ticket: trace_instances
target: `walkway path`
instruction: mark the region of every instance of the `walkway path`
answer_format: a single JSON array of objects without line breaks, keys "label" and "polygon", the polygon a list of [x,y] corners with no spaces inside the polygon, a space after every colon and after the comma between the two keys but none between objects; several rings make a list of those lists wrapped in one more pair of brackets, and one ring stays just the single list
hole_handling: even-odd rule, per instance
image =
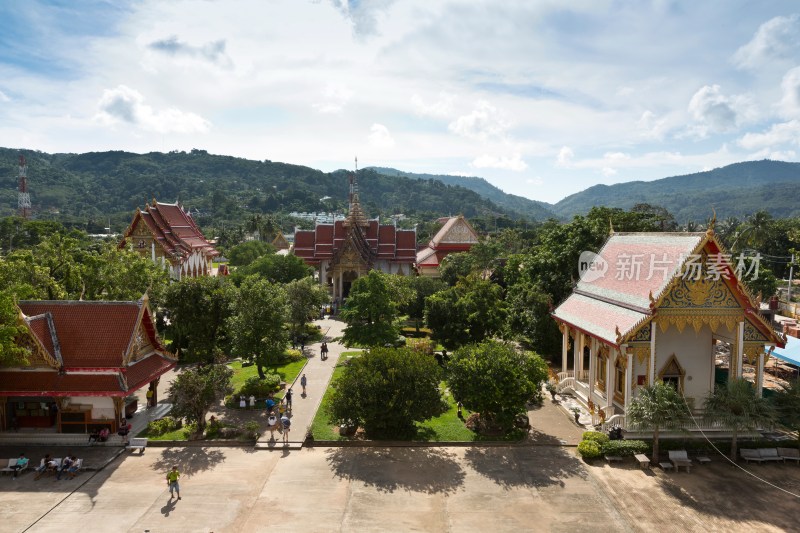
[{"label": "walkway path", "polygon": [[[309,357],[307,364],[291,386],[293,390],[293,398],[292,421],[289,442],[289,448],[294,449],[300,448],[315,416],[340,356],[346,349],[343,345],[331,339],[341,337],[345,324],[341,321],[330,318],[314,321],[315,325],[320,326],[324,339],[328,344],[328,359],[323,362],[320,358],[320,350],[321,342],[306,346],[306,353]],[[280,433],[275,434],[276,441],[271,442],[269,432],[265,432],[256,443],[256,449],[262,449],[283,448]],[[300,378],[305,373],[307,380],[307,394],[304,398],[301,393]]]}]

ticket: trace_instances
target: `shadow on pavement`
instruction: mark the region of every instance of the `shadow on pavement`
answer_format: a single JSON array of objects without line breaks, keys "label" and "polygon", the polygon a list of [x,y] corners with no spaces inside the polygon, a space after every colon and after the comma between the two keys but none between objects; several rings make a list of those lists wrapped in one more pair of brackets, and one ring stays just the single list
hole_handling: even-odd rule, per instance
[{"label": "shadow on pavement", "polygon": [[225,456],[223,452],[217,449],[186,447],[188,448],[168,448],[163,451],[159,460],[154,463],[152,468],[157,471],[162,471],[166,473],[173,465],[177,465],[182,474],[188,476],[213,468],[224,460]]},{"label": "shadow on pavement", "polygon": [[360,481],[381,491],[390,493],[396,490],[407,490],[432,494],[452,494],[464,483],[465,473],[452,454],[438,448],[413,448],[339,448],[330,451],[327,460],[336,476],[344,479]]},{"label": "shadow on pavement", "polygon": [[477,472],[505,488],[520,487],[530,487],[565,486],[564,479],[574,477],[585,479],[588,475],[581,461],[571,453],[571,449],[558,447],[493,447],[489,448],[471,448],[466,451],[465,458],[468,464]]},{"label": "shadow on pavement", "polygon": [[168,517],[173,510],[174,510],[176,506],[177,500],[170,498],[168,502],[161,508],[161,513],[166,517]]}]

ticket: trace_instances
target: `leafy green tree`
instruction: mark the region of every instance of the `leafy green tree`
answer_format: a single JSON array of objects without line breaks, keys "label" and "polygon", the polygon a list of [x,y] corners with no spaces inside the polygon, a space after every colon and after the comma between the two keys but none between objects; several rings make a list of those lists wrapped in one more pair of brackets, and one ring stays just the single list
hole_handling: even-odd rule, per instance
[{"label": "leafy green tree", "polygon": [[265,279],[275,283],[288,283],[292,281],[302,279],[311,275],[313,270],[303,262],[303,260],[293,255],[286,255],[272,254],[258,258],[246,267],[242,267],[235,271],[235,279],[240,280],[244,276],[258,275]]},{"label": "leafy green tree", "polygon": [[474,270],[474,257],[465,252],[448,254],[442,261],[439,268],[439,273],[442,280],[450,286],[454,286],[461,279],[469,275]]},{"label": "leafy green tree", "polygon": [[798,435],[798,442],[800,445],[800,379],[794,379],[786,386],[782,386],[782,390],[775,398],[775,403],[781,422],[796,431]]},{"label": "leafy green tree", "polygon": [[462,347],[455,351],[447,366],[447,378],[448,384],[456,399],[462,401],[465,407],[480,413],[482,418],[489,424],[498,424],[505,429],[510,429],[516,416],[525,411],[526,402],[537,396],[543,382],[548,378],[548,368],[546,362],[535,353],[519,351],[512,344],[494,341],[486,341],[479,344],[472,344]]},{"label": "leafy green tree", "polygon": [[251,240],[231,247],[227,254],[230,265],[238,267],[247,266],[254,262],[258,258],[275,253],[275,248],[270,244],[256,240]]},{"label": "leafy green tree", "polygon": [[372,269],[367,275],[359,277],[352,284],[346,304],[341,313],[341,319],[348,324],[344,330],[343,340],[346,345],[380,346],[393,342],[397,339],[400,329],[398,322],[398,305],[394,298],[394,291],[395,283],[394,276]]},{"label": "leafy green tree", "polygon": [[256,276],[252,276],[245,279],[232,306],[233,314],[228,320],[231,343],[231,354],[255,363],[261,378],[265,377],[264,367],[276,365],[283,355],[288,343],[288,334],[284,324],[289,312],[286,290],[282,286]]},{"label": "leafy green tree", "polygon": [[460,280],[455,287],[437,293],[426,299],[426,322],[432,331],[432,337],[451,349],[465,344],[478,342],[502,332],[506,319],[507,312],[501,288],[497,285],[474,274]]},{"label": "leafy green tree", "polygon": [[185,370],[178,375],[169,388],[168,394],[173,405],[171,413],[174,417],[185,418],[188,422],[197,424],[198,433],[202,433],[206,426],[205,417],[209,410],[221,400],[224,396],[232,393],[231,379],[234,372],[224,364],[214,364],[201,368],[193,368]]},{"label": "leafy green tree", "polygon": [[290,282],[285,287],[287,295],[289,307],[289,319],[293,337],[301,333],[306,323],[313,319],[318,317],[321,306],[329,301],[329,296],[327,290],[319,285],[312,277],[308,277]]},{"label": "leafy green tree", "polygon": [[82,298],[86,300],[115,300],[124,301],[137,300],[146,292],[154,303],[160,302],[169,283],[169,275],[166,270],[137,252],[126,249],[120,249],[112,244],[107,244],[98,251],[84,255],[80,269],[82,288]]},{"label": "leafy green tree", "polygon": [[729,379],[727,384],[716,385],[714,392],[705,399],[704,406],[704,419],[721,423],[732,431],[730,458],[736,462],[738,434],[742,431],[759,429],[759,427],[773,423],[776,417],[775,409],[766,399],[757,397],[754,385],[745,379]]},{"label": "leafy green tree", "polygon": [[26,333],[27,329],[21,324],[20,319],[19,310],[16,305],[12,296],[7,291],[0,291],[0,364],[5,366],[10,365],[21,364],[26,361],[30,351],[19,344],[18,343],[19,338]]},{"label": "leafy green tree", "polygon": [[[36,262],[47,269],[49,276],[66,292],[67,297],[78,299],[82,291],[82,285],[80,269],[80,264],[76,259],[82,252],[79,241],[74,238],[58,233],[51,235],[36,246],[33,251],[33,255]],[[58,291],[48,289],[48,299],[52,300],[57,299]]]},{"label": "leafy green tree", "polygon": [[169,285],[165,292],[163,304],[169,321],[168,331],[173,339],[173,347],[184,350],[188,360],[213,361],[227,348],[229,337],[228,322],[233,304],[237,297],[237,288],[224,277],[205,277],[185,278]]},{"label": "leafy green tree", "polygon": [[773,229],[775,222],[772,216],[766,210],[760,210],[745,218],[745,222],[739,227],[739,231],[732,246],[732,250],[739,251],[746,248],[752,248],[759,250],[768,239]]},{"label": "leafy green tree", "polygon": [[659,436],[662,429],[680,427],[689,417],[687,406],[681,394],[671,384],[660,381],[638,389],[636,396],[632,399],[626,412],[627,420],[633,425],[638,425],[653,431],[653,451],[652,462],[657,464],[659,453]]},{"label": "leafy green tree", "polygon": [[549,295],[537,285],[529,281],[525,281],[515,285],[513,290],[507,295],[508,311],[508,329],[513,336],[523,341],[528,345],[536,348],[540,353],[545,354],[552,360],[556,357],[560,357],[560,336],[557,324],[550,315],[553,304]]},{"label": "leafy green tree", "polygon": [[424,322],[425,304],[425,299],[446,287],[445,283],[440,279],[423,276],[408,276],[399,278],[400,282],[405,285],[410,292],[410,296],[404,304],[400,305],[399,311],[410,319],[414,321],[417,332],[419,332],[420,324]]},{"label": "leafy green tree", "polygon": [[49,268],[39,265],[32,250],[18,250],[9,254],[5,259],[0,258],[0,286],[4,287],[19,300],[65,299],[67,295],[65,290],[49,275]]},{"label": "leafy green tree", "polygon": [[415,424],[440,414],[443,410],[443,403],[439,389],[441,370],[433,357],[406,348],[372,348],[360,357],[353,358],[333,387],[329,410],[332,419],[339,424],[356,424],[363,427],[370,438],[409,438],[415,434]]}]

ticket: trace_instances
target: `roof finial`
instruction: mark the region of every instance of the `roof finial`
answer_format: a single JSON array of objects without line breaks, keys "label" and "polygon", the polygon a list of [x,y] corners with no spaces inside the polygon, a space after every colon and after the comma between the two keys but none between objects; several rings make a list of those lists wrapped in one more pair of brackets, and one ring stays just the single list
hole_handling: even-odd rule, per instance
[{"label": "roof finial", "polygon": [[713,215],[711,220],[709,221],[707,229],[707,233],[710,235],[713,235],[715,231],[716,218],[716,212],[713,206],[711,206],[712,211]]},{"label": "roof finial", "polygon": [[609,235],[613,235],[615,232],[612,221],[612,217],[609,216]]}]

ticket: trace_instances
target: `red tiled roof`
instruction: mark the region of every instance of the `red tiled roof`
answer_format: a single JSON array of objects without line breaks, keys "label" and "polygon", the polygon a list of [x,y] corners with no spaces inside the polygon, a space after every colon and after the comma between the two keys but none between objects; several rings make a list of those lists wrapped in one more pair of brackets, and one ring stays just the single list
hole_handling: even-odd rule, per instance
[{"label": "red tiled roof", "polygon": [[60,358],[60,354],[56,350],[53,344],[53,333],[50,328],[50,322],[46,314],[41,314],[41,315],[29,317],[27,320],[29,326],[32,332],[43,346],[48,353],[57,360]]},{"label": "red tiled roof", "polygon": [[122,387],[117,373],[77,374],[60,374],[56,371],[0,371],[0,396],[64,396],[101,395],[124,396],[128,394]]},{"label": "red tiled roof", "polygon": [[161,375],[176,366],[176,362],[171,360],[166,359],[156,354],[153,354],[140,361],[134,363],[125,368],[125,375],[128,385],[129,391],[136,390],[147,384],[156,377]]},{"label": "red tiled roof", "polygon": [[[377,220],[370,220],[365,228],[358,228],[359,235],[355,237],[360,253],[369,255],[395,262],[412,263],[416,255],[416,231],[398,229],[393,225],[380,225]],[[334,258],[344,247],[347,230],[342,221],[337,221],[333,224],[318,224],[313,231],[309,230],[297,231],[295,235],[294,253],[308,264],[317,264],[321,260]]]},{"label": "red tiled roof", "polygon": [[193,219],[177,204],[165,204],[154,201],[152,205],[147,205],[144,211],[138,210],[133,221],[125,233],[121,246],[125,245],[126,240],[131,234],[137,225],[138,220],[142,220],[152,234],[154,239],[162,246],[167,254],[183,257],[190,255],[194,250],[204,250],[206,255],[212,257],[219,255],[219,253],[210,242],[206,239]]}]

